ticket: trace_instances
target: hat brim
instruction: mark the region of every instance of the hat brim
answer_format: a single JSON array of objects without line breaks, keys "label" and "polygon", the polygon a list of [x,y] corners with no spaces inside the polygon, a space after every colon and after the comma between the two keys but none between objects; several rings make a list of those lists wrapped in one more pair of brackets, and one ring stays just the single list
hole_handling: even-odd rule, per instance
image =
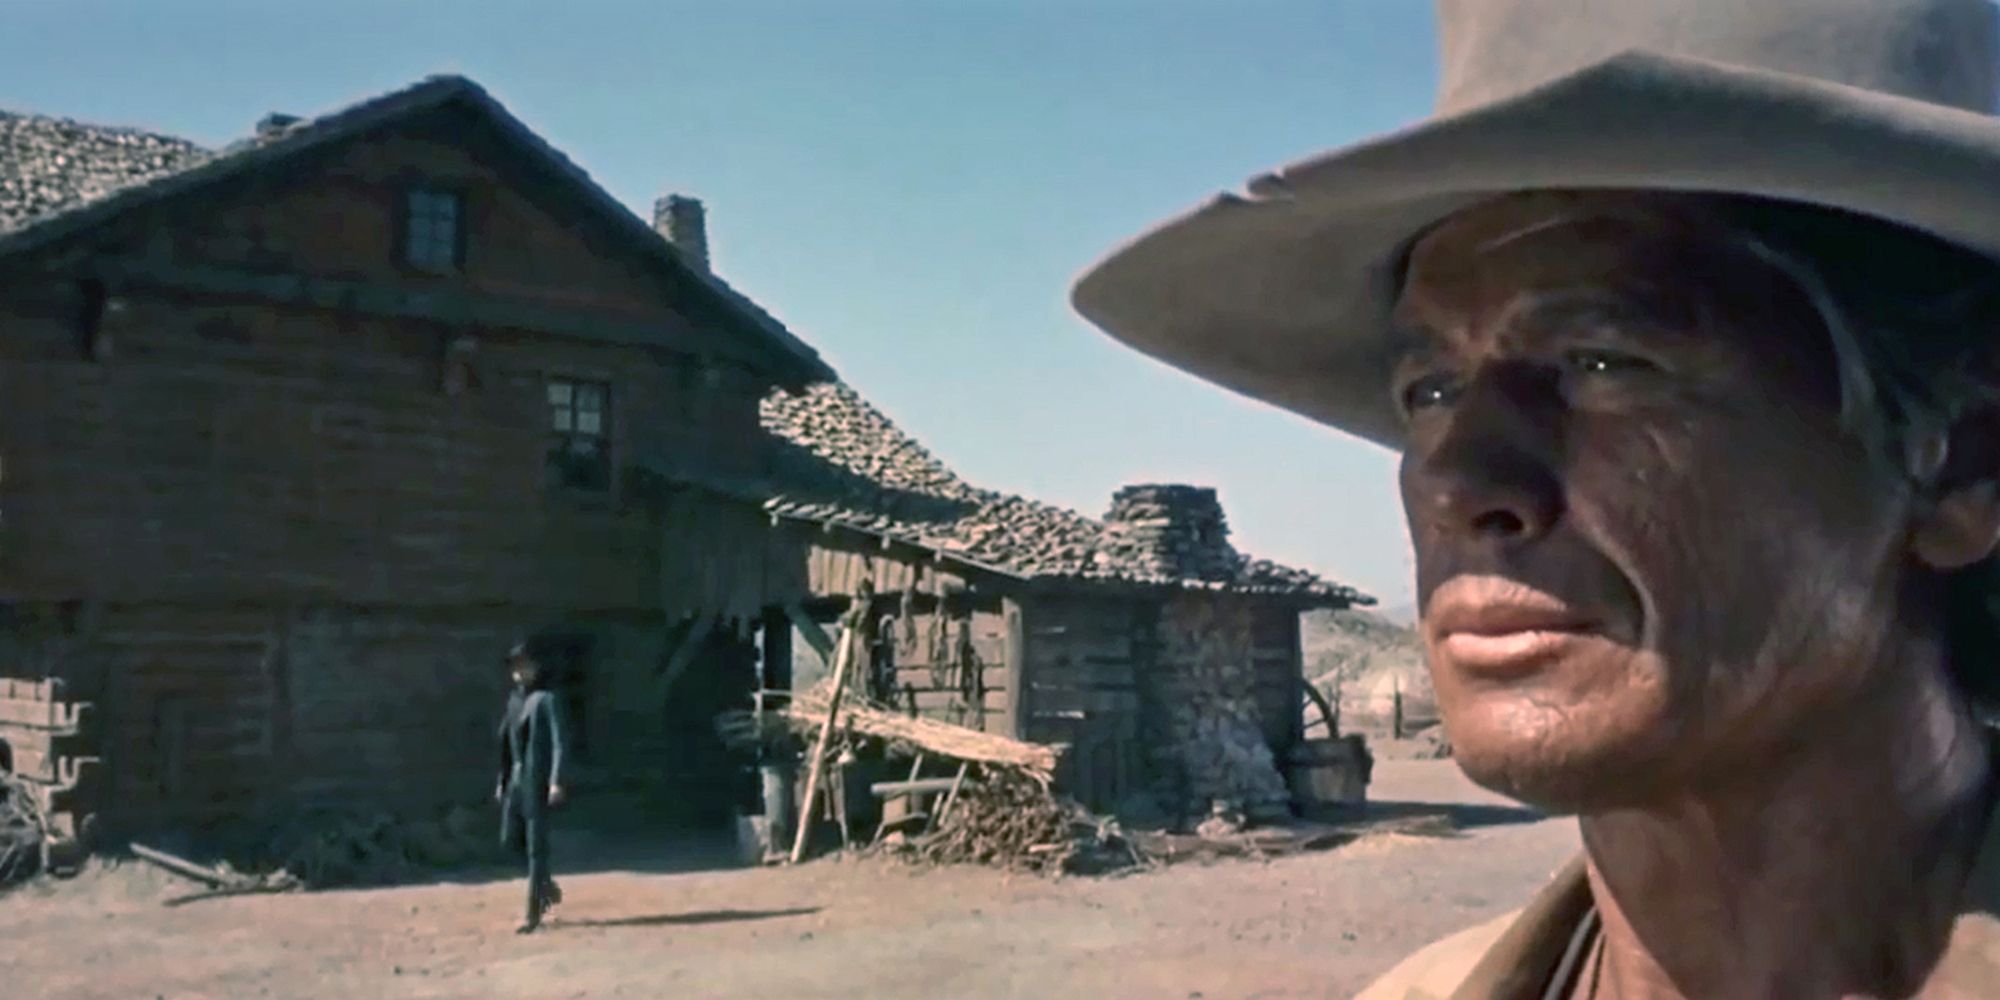
[{"label": "hat brim", "polygon": [[1757,195],[1849,210],[1918,229],[2000,258],[2000,120],[1981,114],[1813,79],[1646,52],[1633,51],[1509,99],[1441,117],[1363,144],[1302,161],[1251,182],[1245,194],[1221,196],[1117,249],[1081,276],[1071,297],[1078,312],[1119,340],[1174,367],[1392,449],[1401,447],[1401,424],[1387,389],[1390,318],[1400,260],[1417,234],[1462,208],[1500,194],[1536,189],[1649,189]]}]

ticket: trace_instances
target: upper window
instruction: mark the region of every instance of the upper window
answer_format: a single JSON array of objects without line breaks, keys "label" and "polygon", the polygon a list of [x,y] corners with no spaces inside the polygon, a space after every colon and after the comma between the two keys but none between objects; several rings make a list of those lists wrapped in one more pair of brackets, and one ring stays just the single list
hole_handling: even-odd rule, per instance
[{"label": "upper window", "polygon": [[463,262],[463,239],[464,229],[463,196],[459,192],[435,188],[418,187],[407,190],[405,198],[402,239],[405,261],[411,266],[425,270],[441,272],[457,269]]},{"label": "upper window", "polygon": [[554,481],[565,487],[595,491],[608,490],[610,486],[609,387],[605,383],[553,377],[547,383],[547,400],[550,412],[552,433],[549,455],[549,467]]}]

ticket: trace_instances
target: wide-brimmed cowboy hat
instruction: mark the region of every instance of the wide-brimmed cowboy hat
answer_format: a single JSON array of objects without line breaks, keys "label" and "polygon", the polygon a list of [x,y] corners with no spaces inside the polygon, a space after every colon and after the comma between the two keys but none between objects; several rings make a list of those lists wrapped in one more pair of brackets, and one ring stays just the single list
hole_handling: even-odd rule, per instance
[{"label": "wide-brimmed cowboy hat", "polygon": [[1653,189],[1754,195],[1844,209],[1921,230],[2000,257],[2000,120],[1993,116],[2000,65],[2000,25],[1989,0],[1439,0],[1443,82],[1435,116],[1396,133],[1297,163],[1250,182],[1246,193],[1221,196],[1120,248],[1081,277],[1072,297],[1080,313],[1125,343],[1192,374],[1393,448],[1401,434],[1387,385],[1389,317],[1402,257],[1417,234],[1461,208],[1500,194],[1530,189]]}]

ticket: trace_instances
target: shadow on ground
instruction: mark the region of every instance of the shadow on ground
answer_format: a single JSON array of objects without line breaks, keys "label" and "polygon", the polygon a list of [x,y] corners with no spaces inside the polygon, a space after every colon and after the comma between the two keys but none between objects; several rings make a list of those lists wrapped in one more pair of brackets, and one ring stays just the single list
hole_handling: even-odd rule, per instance
[{"label": "shadow on ground", "polygon": [[821,912],[819,906],[777,910],[721,910],[663,914],[603,919],[565,920],[551,924],[551,928],[601,928],[624,927],[679,926],[753,921],[812,915]]},{"label": "shadow on ground", "polygon": [[[551,814],[549,835],[552,868],[557,877],[610,873],[654,875],[699,873],[747,867],[737,844],[734,827],[701,822],[616,800],[564,807]],[[334,852],[358,874],[327,883],[317,891],[330,892],[428,884],[475,885],[524,879],[525,859],[500,847],[498,813],[490,809],[454,850],[455,859],[447,862],[406,860],[434,855],[407,854],[414,842],[398,832],[363,843],[344,838]],[[236,872],[267,872],[277,868],[276,854],[257,855],[255,836],[235,842],[252,846],[231,851],[220,838],[207,844],[192,836],[166,831],[134,839],[204,866],[228,861]],[[162,901],[170,907],[252,893],[260,890],[216,888],[188,880],[185,891]],[[409,828],[403,824],[373,825],[367,829],[400,831]],[[114,851],[118,863],[141,863]]]},{"label": "shadow on ground", "polygon": [[1445,817],[1455,828],[1466,829],[1532,823],[1549,818],[1547,814],[1526,807],[1505,805],[1408,801],[1371,801],[1351,814],[1353,818],[1365,821],[1383,821],[1435,816]]}]

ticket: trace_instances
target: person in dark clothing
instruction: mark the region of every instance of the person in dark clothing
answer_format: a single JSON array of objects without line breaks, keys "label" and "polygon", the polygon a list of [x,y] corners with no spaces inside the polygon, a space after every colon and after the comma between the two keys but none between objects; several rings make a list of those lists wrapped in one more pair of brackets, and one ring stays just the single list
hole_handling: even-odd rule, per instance
[{"label": "person in dark clothing", "polygon": [[514,685],[499,730],[500,768],[496,796],[501,805],[501,841],[509,849],[524,852],[528,865],[528,891],[525,921],[516,932],[529,934],[539,927],[543,913],[561,902],[561,892],[549,872],[548,810],[561,804],[565,796],[561,783],[566,744],[558,704],[548,688],[550,673],[523,644],[515,644],[507,660]]}]

